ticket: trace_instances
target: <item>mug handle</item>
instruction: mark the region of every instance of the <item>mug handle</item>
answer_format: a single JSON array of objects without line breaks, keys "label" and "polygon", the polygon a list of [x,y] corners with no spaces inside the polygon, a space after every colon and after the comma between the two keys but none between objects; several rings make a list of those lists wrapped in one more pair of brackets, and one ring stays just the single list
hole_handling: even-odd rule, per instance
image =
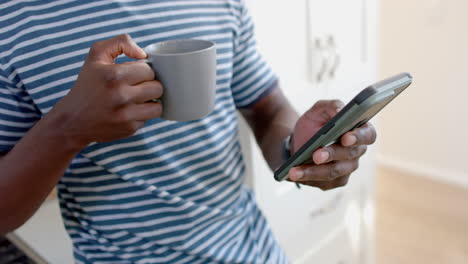
[{"label": "mug handle", "polygon": [[[151,62],[147,59],[143,59],[141,60],[137,60],[140,62],[146,63],[146,64],[150,66],[150,67],[153,71],[155,74],[155,80],[158,80],[156,72],[155,73],[153,67],[152,62]],[[160,98],[154,98],[156,99],[152,99],[147,102],[149,102],[162,103],[162,99]]]},{"label": "mug handle", "polygon": [[152,69],[152,63],[147,59],[140,59],[142,60],[138,60],[138,62],[142,62],[148,64]]}]

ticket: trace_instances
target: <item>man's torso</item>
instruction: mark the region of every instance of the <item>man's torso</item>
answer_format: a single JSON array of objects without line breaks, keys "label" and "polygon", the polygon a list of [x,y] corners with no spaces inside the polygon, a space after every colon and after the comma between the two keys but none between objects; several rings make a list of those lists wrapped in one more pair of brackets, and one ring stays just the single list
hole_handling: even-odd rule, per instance
[{"label": "man's torso", "polygon": [[[2,26],[5,30],[1,37],[2,70],[15,85],[15,91],[22,101],[33,104],[37,113],[44,115],[69,91],[77,77],[80,68],[92,43],[128,32],[141,47],[157,42],[171,39],[194,38],[210,40],[217,43],[217,85],[215,109],[208,117],[190,122],[173,122],[160,119],[151,120],[133,136],[115,142],[91,144],[77,156],[58,185],[63,220],[74,243],[76,261],[111,263],[166,263],[255,262],[282,257],[263,217],[253,201],[252,194],[242,186],[244,166],[237,137],[236,107],[231,90],[234,47],[234,37],[238,33],[240,5],[237,1],[139,1],[123,2],[101,1],[57,1],[49,3],[38,1],[14,6],[11,12],[3,13]],[[119,62],[127,61],[124,57]]]}]

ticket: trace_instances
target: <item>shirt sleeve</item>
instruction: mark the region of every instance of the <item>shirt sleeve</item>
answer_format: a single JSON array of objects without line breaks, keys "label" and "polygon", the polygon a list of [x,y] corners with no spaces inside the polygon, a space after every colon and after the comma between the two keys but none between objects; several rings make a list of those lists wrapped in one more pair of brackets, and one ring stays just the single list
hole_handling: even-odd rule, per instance
[{"label": "shirt sleeve", "polygon": [[257,50],[253,22],[243,0],[241,0],[239,16],[238,20],[239,24],[239,28],[234,40],[233,75],[231,84],[231,88],[235,103],[237,108],[245,108],[253,105],[273,90],[277,85],[277,78],[276,76]]},{"label": "shirt sleeve", "polygon": [[9,152],[14,146],[26,133],[40,118],[40,114],[27,93],[17,88],[2,74],[0,74],[0,155]]}]

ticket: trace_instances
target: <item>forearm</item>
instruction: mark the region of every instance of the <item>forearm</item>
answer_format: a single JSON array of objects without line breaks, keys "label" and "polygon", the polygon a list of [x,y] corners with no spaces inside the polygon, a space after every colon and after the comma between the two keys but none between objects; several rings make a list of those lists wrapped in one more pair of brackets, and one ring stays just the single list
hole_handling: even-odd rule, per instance
[{"label": "forearm", "polygon": [[299,116],[288,101],[279,88],[276,88],[273,92],[250,109],[242,111],[243,115],[247,120],[255,135],[257,142],[261,149],[265,159],[272,170],[276,169],[284,162],[283,157],[283,140],[288,137],[293,130]]},{"label": "forearm", "polygon": [[46,116],[40,121],[17,143],[13,149],[0,160],[0,191],[1,195],[0,204],[0,235],[11,231],[23,224],[37,209],[51,191],[80,149],[77,145],[72,144],[59,130],[61,121],[59,116],[50,114]]},{"label": "forearm", "polygon": [[266,161],[268,162],[269,166],[273,171],[280,167],[284,161],[284,156],[283,141],[290,135],[294,128],[296,122],[299,117],[298,115],[288,103],[278,111],[269,125],[264,128],[265,132],[264,132],[262,137],[258,138],[258,142],[263,154]]}]

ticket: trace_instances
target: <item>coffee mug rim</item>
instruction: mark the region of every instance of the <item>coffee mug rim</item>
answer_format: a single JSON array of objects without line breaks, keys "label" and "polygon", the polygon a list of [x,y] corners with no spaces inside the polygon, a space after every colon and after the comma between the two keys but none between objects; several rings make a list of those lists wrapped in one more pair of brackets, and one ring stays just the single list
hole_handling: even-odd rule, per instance
[{"label": "coffee mug rim", "polygon": [[[168,40],[155,43],[149,45],[144,48],[144,50],[148,55],[167,56],[176,56],[192,54],[203,52],[211,49],[215,48],[216,44],[214,41],[199,39],[175,39],[171,40]],[[193,51],[178,53],[165,53],[149,52],[148,48],[149,49],[154,46],[168,43],[181,42],[185,42],[187,41],[191,41],[202,42],[210,44],[209,47]]]}]

